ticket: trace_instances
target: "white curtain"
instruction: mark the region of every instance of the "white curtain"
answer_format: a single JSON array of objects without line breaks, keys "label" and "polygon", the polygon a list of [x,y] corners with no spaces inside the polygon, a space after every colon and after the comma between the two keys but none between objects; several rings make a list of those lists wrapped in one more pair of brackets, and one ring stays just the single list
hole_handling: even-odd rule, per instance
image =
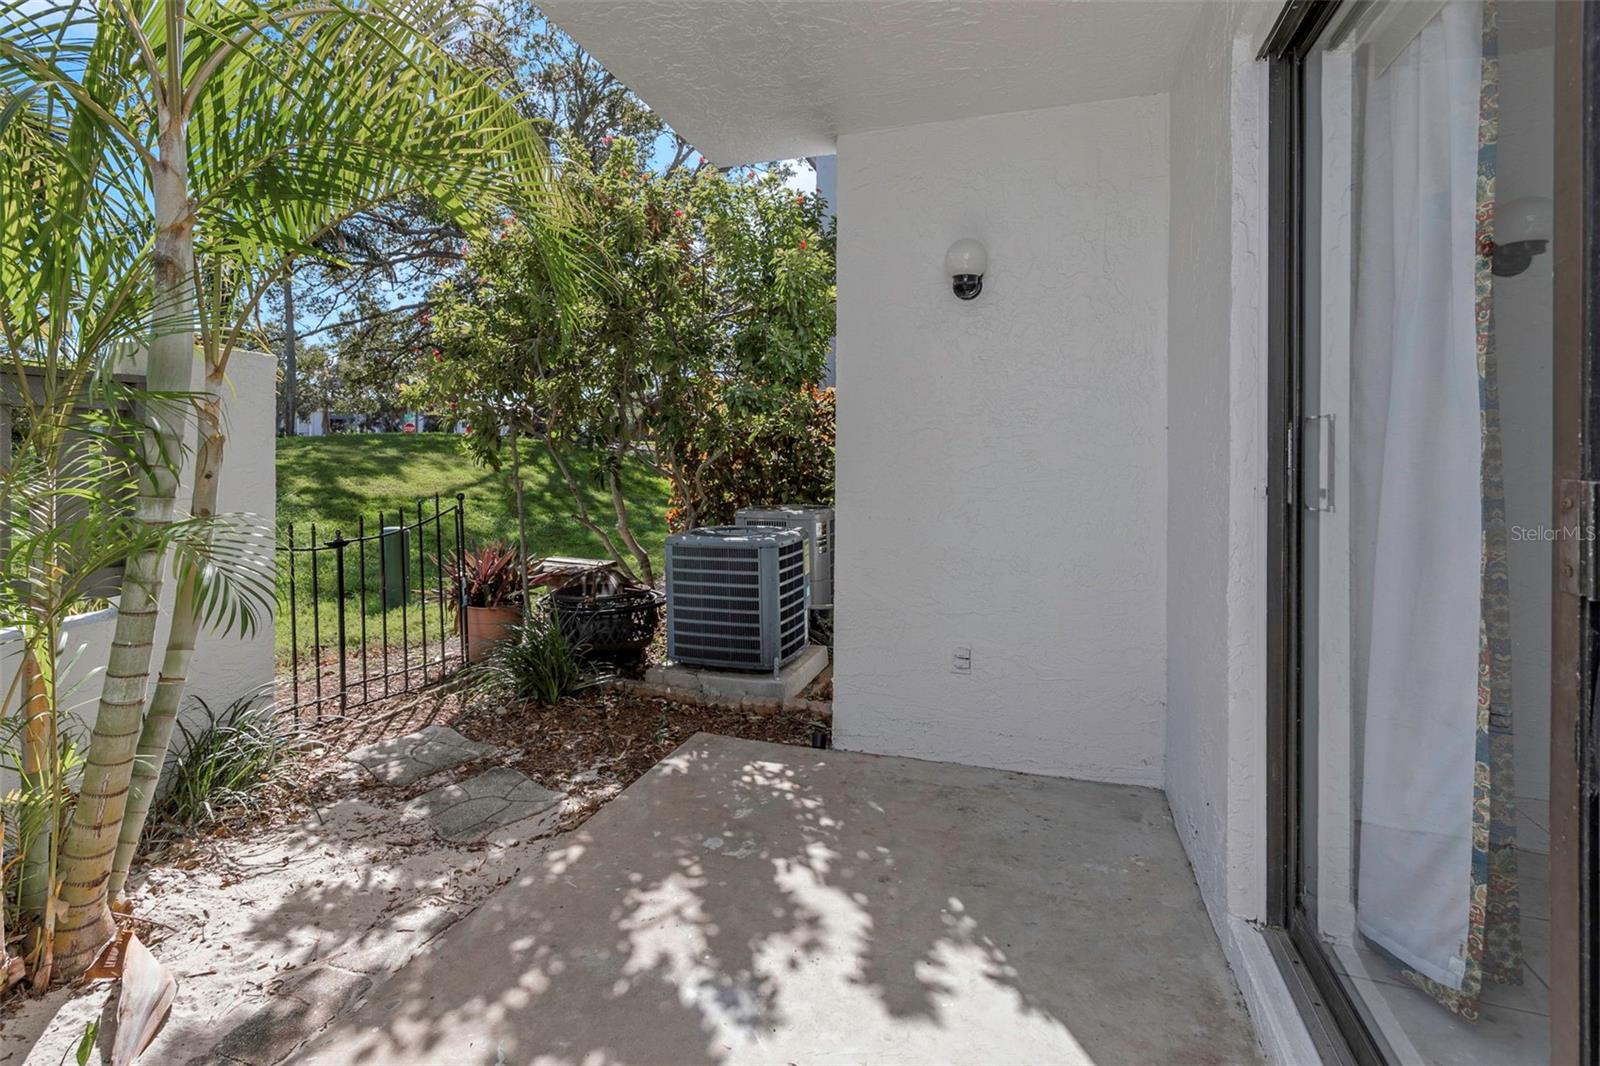
[{"label": "white curtain", "polygon": [[1357,921],[1362,933],[1408,967],[1450,988],[1461,988],[1468,928],[1480,625],[1481,495],[1480,397],[1475,347],[1474,293],[1476,192],[1481,47],[1480,4],[1454,1],[1443,8],[1384,70],[1369,69],[1362,115],[1357,278],[1352,336],[1352,498],[1358,601],[1364,584],[1371,613],[1358,620],[1356,637],[1365,640]]}]

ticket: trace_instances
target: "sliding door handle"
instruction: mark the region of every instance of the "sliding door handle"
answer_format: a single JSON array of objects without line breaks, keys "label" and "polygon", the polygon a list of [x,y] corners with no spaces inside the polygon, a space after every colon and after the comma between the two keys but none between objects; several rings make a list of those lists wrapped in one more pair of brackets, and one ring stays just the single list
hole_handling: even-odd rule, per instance
[{"label": "sliding door handle", "polygon": [[1334,458],[1335,422],[1332,414],[1305,417],[1302,438],[1302,476],[1304,505],[1307,510],[1317,512],[1330,512],[1334,510]]}]

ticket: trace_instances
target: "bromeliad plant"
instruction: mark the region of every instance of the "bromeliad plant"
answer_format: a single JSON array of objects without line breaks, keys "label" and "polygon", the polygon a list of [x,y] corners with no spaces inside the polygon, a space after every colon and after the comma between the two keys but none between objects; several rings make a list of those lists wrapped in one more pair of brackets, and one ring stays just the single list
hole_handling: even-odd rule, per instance
[{"label": "bromeliad plant", "polygon": [[[156,615],[167,573],[184,440],[197,411],[193,517],[207,519],[214,513],[225,437],[220,412],[228,356],[243,336],[254,302],[291,256],[317,255],[316,237],[362,207],[399,194],[430,196],[463,220],[478,217],[471,205],[515,202],[545,246],[554,293],[562,292],[561,250],[543,141],[496,88],[458,63],[444,46],[454,19],[444,0],[116,0],[0,0],[0,296],[4,349],[17,363],[107,365],[123,344],[141,349],[149,398],[132,435],[136,491],[129,496],[125,570],[104,694],[95,712],[87,762],[45,914],[60,976],[81,973],[113,932],[109,902],[126,876],[168,747],[196,632],[208,624],[247,625],[252,613],[210,592],[199,571],[178,572],[172,631],[155,697],[146,705]],[[195,551],[218,552],[211,534],[195,526]],[[42,662],[55,648],[43,633],[30,638]],[[204,387],[194,394],[197,356],[204,358]]]},{"label": "bromeliad plant", "polygon": [[502,541],[496,541],[463,552],[461,558],[445,557],[440,564],[452,588],[460,590],[464,606],[471,608],[492,608],[517,606],[526,602],[531,608],[533,590],[561,587],[609,572],[608,566],[596,567],[579,565],[566,567],[547,565],[538,560],[524,561],[525,557],[517,548]]},{"label": "bromeliad plant", "polygon": [[519,606],[522,602],[527,578],[527,568],[522,562],[522,557],[516,549],[500,541],[465,551],[460,559],[449,557],[444,560],[443,568],[452,587],[460,590],[463,606],[470,608],[498,608]]}]

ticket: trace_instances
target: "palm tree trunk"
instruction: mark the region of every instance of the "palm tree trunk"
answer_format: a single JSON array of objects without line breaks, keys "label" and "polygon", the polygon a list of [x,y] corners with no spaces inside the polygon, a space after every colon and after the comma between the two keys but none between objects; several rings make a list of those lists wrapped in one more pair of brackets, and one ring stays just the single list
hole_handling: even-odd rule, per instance
[{"label": "palm tree trunk", "polygon": [[[53,806],[48,802],[50,788],[58,787],[51,772],[56,754],[51,737],[49,691],[34,646],[25,649],[20,669],[23,675],[23,728],[21,740],[20,784],[27,801],[21,807],[28,815],[19,825],[19,830],[32,830],[20,872],[19,893],[20,912],[25,916],[42,917],[50,892],[52,868],[50,852],[56,828],[52,823]],[[26,825],[27,820],[37,820],[37,826]]]},{"label": "palm tree trunk", "polygon": [[[125,571],[110,655],[87,757],[79,800],[61,850],[61,900],[66,907],[55,930],[55,953],[60,975],[70,979],[81,973],[115,932],[108,901],[108,885],[130,785],[136,749],[142,726],[165,561],[162,550],[151,550],[131,558]],[[156,230],[154,249],[154,329],[148,356],[147,389],[158,397],[147,405],[141,442],[143,464],[136,518],[148,527],[161,527],[172,523],[187,416],[187,399],[171,397],[190,391],[196,352],[192,321],[195,308],[193,222],[189,200],[186,133],[182,116],[162,102],[159,161],[152,167]],[[182,70],[181,31],[178,40],[168,42],[170,65]]]},{"label": "palm tree trunk", "polygon": [[[195,584],[191,579],[178,587],[167,643],[155,690],[144,720],[133,767],[127,808],[123,819],[108,888],[109,899],[119,898],[136,853],[170,746],[201,622]],[[205,393],[197,405],[198,423],[196,462],[190,510],[193,517],[209,517],[216,513],[225,445],[220,399],[225,373],[224,367],[208,367]]]}]

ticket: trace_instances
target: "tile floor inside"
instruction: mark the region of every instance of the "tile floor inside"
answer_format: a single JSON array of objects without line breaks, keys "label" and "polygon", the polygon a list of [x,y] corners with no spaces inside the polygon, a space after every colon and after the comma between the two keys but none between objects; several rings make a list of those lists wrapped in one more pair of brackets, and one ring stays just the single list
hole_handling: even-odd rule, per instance
[{"label": "tile floor inside", "polygon": [[1524,954],[1523,980],[1520,985],[1492,985],[1485,991],[1479,1020],[1466,1022],[1404,979],[1392,963],[1362,942],[1334,947],[1337,959],[1400,1062],[1442,1066],[1517,1066],[1549,1062],[1549,968],[1550,946],[1549,832],[1548,802],[1542,799],[1518,798],[1518,866]]}]

